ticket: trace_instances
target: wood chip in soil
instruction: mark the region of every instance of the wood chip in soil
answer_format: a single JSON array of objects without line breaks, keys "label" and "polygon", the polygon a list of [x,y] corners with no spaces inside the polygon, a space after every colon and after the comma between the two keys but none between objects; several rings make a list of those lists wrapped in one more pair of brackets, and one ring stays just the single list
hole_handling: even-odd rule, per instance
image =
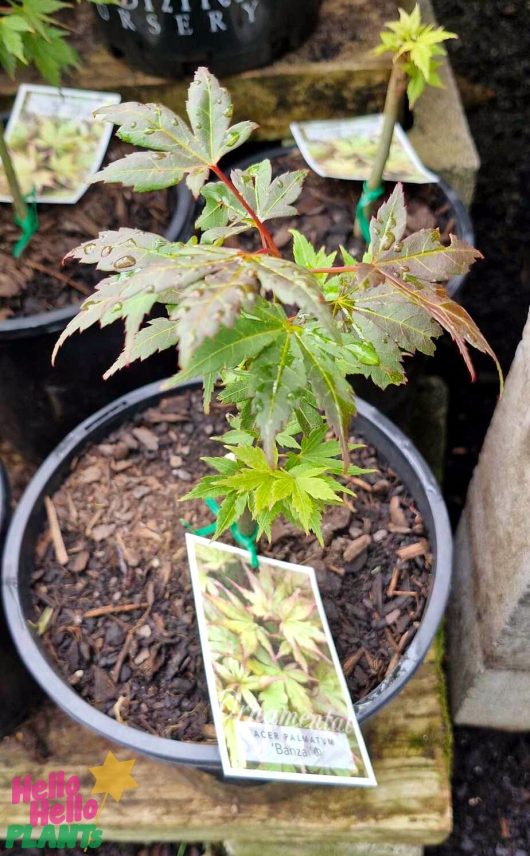
[{"label": "wood chip in soil", "polygon": [[[219,454],[220,446],[210,438],[226,429],[225,410],[215,404],[209,416],[203,415],[200,391],[191,391],[165,399],[84,452],[52,499],[69,561],[63,567],[56,559],[53,542],[45,529],[37,543],[32,584],[33,620],[48,606],[54,610],[43,637],[48,653],[71,686],[88,702],[119,721],[154,734],[187,741],[212,741],[211,715],[199,642],[181,517],[196,528],[212,521],[202,501],[178,502],[207,469],[200,456]],[[392,671],[418,628],[431,585],[431,557],[421,516],[407,489],[370,445],[353,453],[356,464],[376,470],[362,478],[366,487],[356,485],[352,508],[329,508],[324,520],[325,548],[281,519],[274,524],[271,544],[261,544],[263,554],[315,567],[326,612],[353,700],[362,699]]]}]

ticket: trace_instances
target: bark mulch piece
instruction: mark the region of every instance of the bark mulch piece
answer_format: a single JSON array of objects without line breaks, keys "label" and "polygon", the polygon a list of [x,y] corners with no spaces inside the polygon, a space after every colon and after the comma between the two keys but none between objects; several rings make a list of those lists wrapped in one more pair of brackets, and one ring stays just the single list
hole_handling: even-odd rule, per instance
[{"label": "bark mulch piece", "polygon": [[[0,272],[0,321],[16,316],[27,316],[60,308],[80,301],[89,295],[102,276],[93,266],[74,263],[62,267],[61,262],[67,252],[84,241],[94,238],[100,231],[125,226],[161,233],[167,228],[174,207],[172,194],[168,190],[139,194],[116,184],[94,184],[75,205],[38,205],[40,228],[19,260],[10,255],[20,232],[14,223],[11,205],[0,205],[0,255],[2,259],[2,268]],[[104,163],[113,161],[134,150],[132,146],[113,140]]]},{"label": "bark mulch piece", "polygon": [[[200,456],[220,454],[222,447],[210,438],[226,429],[225,410],[217,405],[205,417],[199,390],[163,400],[82,453],[51,502],[59,526],[45,527],[36,546],[36,567],[32,579],[33,612],[36,619],[47,606],[53,610],[43,637],[48,653],[72,687],[93,705],[119,721],[161,736],[187,740],[212,740],[211,716],[189,577],[182,517],[196,528],[212,521],[203,501],[178,502],[207,469]],[[275,525],[271,544],[260,547],[266,555],[316,567],[321,594],[353,699],[360,699],[391,672],[418,628],[431,584],[431,556],[421,517],[404,485],[370,445],[354,452],[356,464],[376,470],[351,484],[358,494],[347,506],[329,509],[324,522],[325,548],[321,548],[313,536],[303,536],[282,520]]]}]

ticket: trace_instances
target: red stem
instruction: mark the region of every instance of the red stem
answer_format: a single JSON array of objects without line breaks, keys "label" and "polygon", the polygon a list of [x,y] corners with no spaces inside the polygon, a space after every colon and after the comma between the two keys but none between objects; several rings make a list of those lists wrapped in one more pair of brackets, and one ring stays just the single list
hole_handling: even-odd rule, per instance
[{"label": "red stem", "polygon": [[225,185],[242,205],[253,221],[260,234],[262,240],[263,248],[270,254],[277,257],[281,257],[281,252],[276,246],[270,233],[233,183],[223,172],[217,165],[212,165],[211,168],[214,173]]},{"label": "red stem", "polygon": [[355,265],[334,267],[328,268],[319,268],[311,269],[311,272],[317,274],[325,273],[328,274],[334,274],[341,273],[352,272],[356,271],[361,263]]}]

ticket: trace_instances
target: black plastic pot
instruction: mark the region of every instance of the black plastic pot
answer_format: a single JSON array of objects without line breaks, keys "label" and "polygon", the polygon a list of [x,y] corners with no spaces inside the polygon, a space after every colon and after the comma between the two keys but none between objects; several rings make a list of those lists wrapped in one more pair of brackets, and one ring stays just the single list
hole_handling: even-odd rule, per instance
[{"label": "black plastic pot", "polygon": [[[3,596],[12,635],[25,663],[50,697],[74,719],[132,750],[177,763],[196,766],[217,773],[222,768],[217,746],[179,742],[154,736],[119,723],[89,705],[66,683],[48,658],[38,637],[33,634],[27,623],[30,607],[29,583],[33,565],[35,544],[45,517],[43,497],[53,493],[68,474],[71,461],[90,443],[97,442],[136,413],[154,405],[169,394],[160,392],[159,383],[154,383],[125,396],[87,420],[67,436],[41,466],[19,504],[9,531],[3,567]],[[452,537],[445,505],[434,477],[423,459],[406,436],[374,408],[360,400],[357,425],[359,432],[376,447],[398,474],[414,497],[428,530],[434,559],[432,588],[421,624],[412,642],[393,673],[355,707],[360,721],[366,720],[394,698],[409,680],[423,660],[432,642],[445,608],[450,586],[452,554]],[[179,394],[178,388],[170,394]]]},{"label": "black plastic pot", "polygon": [[[59,334],[79,310],[79,302],[55,311],[0,321],[0,437],[9,440],[29,459],[39,463],[74,426],[109,402],[151,380],[166,377],[177,370],[176,354],[168,351],[131,366],[127,372],[122,372],[105,382],[100,379],[120,352],[123,342],[123,326],[119,323],[100,329],[91,329],[68,340],[59,355],[55,367],[51,366],[51,354]],[[182,183],[175,190],[175,209],[165,235],[172,242],[189,236],[193,210],[189,195]]]},{"label": "black plastic pot", "polygon": [[[0,738],[12,731],[25,717],[33,704],[41,695],[41,690],[35,683],[19,658],[7,629],[7,625],[2,604],[0,600]],[[2,556],[5,536],[10,510],[10,503],[9,486],[5,470],[0,460],[0,561]]]},{"label": "black plastic pot", "polygon": [[120,0],[119,5],[98,5],[97,10],[100,26],[106,41],[113,52],[133,66],[150,73],[176,78],[192,74],[199,65],[206,65],[216,74],[229,75],[266,65],[285,52],[294,49],[305,40],[315,25],[322,0]]}]

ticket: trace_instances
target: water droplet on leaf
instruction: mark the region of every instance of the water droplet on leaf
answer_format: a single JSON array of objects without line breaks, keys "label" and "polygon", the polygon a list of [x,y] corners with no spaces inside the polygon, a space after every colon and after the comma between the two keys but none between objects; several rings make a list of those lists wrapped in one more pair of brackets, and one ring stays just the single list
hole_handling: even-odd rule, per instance
[{"label": "water droplet on leaf", "polygon": [[114,264],[114,268],[117,270],[124,270],[134,266],[136,263],[136,259],[130,255],[126,255],[118,259]]}]

